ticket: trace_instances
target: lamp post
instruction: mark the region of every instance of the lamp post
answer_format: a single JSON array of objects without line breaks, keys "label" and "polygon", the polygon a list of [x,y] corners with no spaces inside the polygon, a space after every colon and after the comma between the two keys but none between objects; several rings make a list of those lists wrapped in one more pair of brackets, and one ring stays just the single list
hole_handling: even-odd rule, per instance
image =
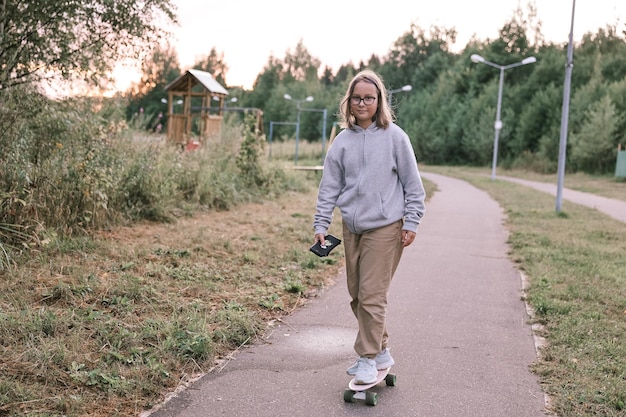
[{"label": "lamp post", "polygon": [[495,130],[493,150],[492,172],[491,177],[492,181],[496,176],[496,171],[498,152],[498,146],[499,134],[502,127],[501,114],[501,108],[503,85],[504,75],[504,71],[508,69],[536,62],[536,57],[530,56],[519,62],[502,66],[489,61],[477,54],[471,54],[471,60],[475,63],[482,63],[498,69],[500,70],[499,85],[499,89],[497,103],[497,109],[495,125],[494,126]]},{"label": "lamp post", "polygon": [[[296,134],[296,142],[295,157],[294,164],[297,165],[298,153],[299,136],[300,128],[300,110],[301,112],[300,103],[305,101],[310,102],[314,100],[314,96],[308,96],[304,99],[298,100],[294,100],[296,103],[297,111]],[[289,94],[285,94],[284,97],[287,100],[293,100]]]},{"label": "lamp post", "polygon": [[403,87],[396,89],[390,90],[389,89],[387,93],[388,95],[388,102],[390,106],[392,102],[392,96],[394,93],[406,91],[410,91],[412,90],[412,86],[410,85],[405,85]]},{"label": "lamp post", "polygon": [[557,179],[556,212],[559,213],[562,208],[562,195],[565,170],[566,157],[567,137],[569,113],[569,106],[571,85],[571,81],[573,66],[573,38],[575,7],[575,0],[573,0],[569,38],[567,53],[564,87],[560,133]]}]

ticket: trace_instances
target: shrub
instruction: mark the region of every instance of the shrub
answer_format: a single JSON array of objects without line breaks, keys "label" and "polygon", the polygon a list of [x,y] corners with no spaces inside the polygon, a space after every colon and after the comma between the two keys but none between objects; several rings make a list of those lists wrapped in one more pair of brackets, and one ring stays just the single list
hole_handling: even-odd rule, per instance
[{"label": "shrub", "polygon": [[200,207],[225,210],[238,203],[261,197],[272,197],[299,187],[297,182],[275,167],[268,169],[261,159],[265,139],[256,128],[254,115],[246,116],[244,125],[225,126],[220,136],[206,140],[199,150],[185,152],[163,140],[164,136],[133,131],[124,121],[123,101],[116,99],[74,97],[63,101],[53,101],[30,89],[0,91],[0,128],[5,134],[0,137],[0,149],[6,157],[0,164],[0,270],[11,263],[11,252],[54,243],[55,237],[76,236],[94,230],[139,220],[168,221],[181,213],[192,213]]}]

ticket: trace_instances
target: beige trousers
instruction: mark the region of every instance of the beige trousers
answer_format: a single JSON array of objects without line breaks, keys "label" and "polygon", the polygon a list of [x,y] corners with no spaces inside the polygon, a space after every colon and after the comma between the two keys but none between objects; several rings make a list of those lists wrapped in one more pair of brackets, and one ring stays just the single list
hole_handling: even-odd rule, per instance
[{"label": "beige trousers", "polygon": [[383,349],[387,347],[388,335],[386,325],[386,318],[388,294],[391,281],[400,260],[403,249],[401,240],[402,220],[389,225],[361,234],[352,234],[344,224],[343,228],[344,248],[346,263],[347,287],[352,300],[351,305],[352,310],[357,319],[359,328],[354,347],[357,354],[361,357],[373,358]]}]

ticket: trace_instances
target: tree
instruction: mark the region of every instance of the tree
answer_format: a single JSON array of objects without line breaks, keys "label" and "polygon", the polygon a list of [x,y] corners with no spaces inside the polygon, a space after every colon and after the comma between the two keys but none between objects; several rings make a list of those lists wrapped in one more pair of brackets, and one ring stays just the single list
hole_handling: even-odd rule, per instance
[{"label": "tree", "polygon": [[[520,107],[520,112],[516,117],[519,121],[515,136],[509,142],[507,148],[510,153],[510,158],[515,158],[521,155],[525,152],[533,154],[539,151],[542,138],[547,134],[558,141],[559,136],[558,129],[560,125],[562,96],[562,92],[553,82],[540,89],[530,91],[536,92],[527,102],[528,104]],[[552,154],[553,157],[558,157],[558,154]],[[558,143],[553,149],[558,149]],[[530,90],[528,87],[524,90]]]},{"label": "tree", "polygon": [[148,2],[132,0],[0,0],[0,90],[21,84],[35,82],[59,76],[68,81],[79,77],[89,82],[102,82],[115,64],[124,58],[138,58],[143,45],[160,40],[165,33],[160,24],[176,23],[175,8],[172,0],[153,0]]},{"label": "tree", "polygon": [[508,54],[521,55],[526,55],[531,48],[531,42],[528,36],[528,32],[533,31],[535,36],[535,43],[544,39],[541,33],[541,23],[536,23],[536,5],[529,3],[527,16],[519,5],[511,19],[500,29],[500,40],[505,46],[505,50]]},{"label": "tree", "polygon": [[141,67],[142,75],[140,81],[131,87],[133,95],[145,96],[155,89],[156,87],[161,86],[162,92],[165,85],[180,76],[181,72],[177,52],[170,46],[159,46],[154,49],[151,57],[144,60]]},{"label": "tree", "polygon": [[216,81],[217,81],[222,85],[226,86],[226,76],[228,71],[228,67],[225,62],[223,53],[218,54],[215,47],[213,47],[208,55],[202,58],[196,62],[193,68],[210,73]]},{"label": "tree", "polygon": [[[442,28],[434,26],[427,32],[416,24],[411,24],[410,29],[396,40],[380,71],[388,88],[398,88],[411,83],[414,88],[421,88],[426,86],[416,84],[419,80],[425,63],[436,53],[443,53],[448,54],[450,47],[456,41],[456,30]],[[431,82],[433,77],[427,77]],[[438,77],[435,73],[434,78]]]},{"label": "tree", "polygon": [[618,143],[626,144],[626,76],[624,79],[617,83],[611,83],[608,93],[612,101],[616,108],[617,114],[620,115],[617,129],[618,135],[617,139]]},{"label": "tree", "polygon": [[320,60],[312,56],[306,48],[301,39],[297,45],[294,52],[292,54],[291,50],[287,50],[284,62],[286,71],[294,80],[301,81],[317,79],[318,75],[318,69],[320,68],[321,64]]},{"label": "tree", "polygon": [[167,112],[167,104],[163,101],[167,96],[165,89],[167,85],[181,75],[177,52],[171,46],[159,46],[153,50],[152,56],[141,63],[142,75],[140,81],[132,86],[130,90],[130,99],[127,109],[127,119],[131,119],[136,115],[142,115],[142,120],[139,127],[155,130],[162,130],[166,121],[165,116]]},{"label": "tree", "polygon": [[590,107],[586,115],[585,120],[578,132],[573,134],[571,138],[571,162],[578,168],[590,173],[601,174],[605,174],[609,172],[614,168],[615,160],[615,154],[617,146],[616,133],[618,118],[615,107],[608,95],[593,103]]},{"label": "tree", "polygon": [[284,71],[284,66],[283,62],[272,55],[270,55],[262,73],[259,74],[256,79],[253,86],[253,90],[250,96],[248,104],[253,107],[265,109],[265,104],[270,98],[273,92],[280,86],[282,79],[282,75]]},{"label": "tree", "polygon": [[324,86],[331,86],[333,83],[334,77],[332,72],[332,68],[328,67],[330,66],[325,66],[320,81]]},{"label": "tree", "polygon": [[359,70],[350,62],[339,67],[335,75],[334,80],[334,85],[336,86],[347,87],[348,82],[354,77]]}]

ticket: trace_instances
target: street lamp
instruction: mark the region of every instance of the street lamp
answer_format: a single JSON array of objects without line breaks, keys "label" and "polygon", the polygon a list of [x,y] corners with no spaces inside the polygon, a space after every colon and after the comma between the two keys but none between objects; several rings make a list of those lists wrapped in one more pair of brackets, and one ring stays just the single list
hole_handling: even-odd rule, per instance
[{"label": "street lamp", "polygon": [[214,101],[220,102],[222,107],[221,108],[222,110],[226,110],[228,105],[228,102],[235,103],[239,100],[238,99],[237,97],[233,97],[229,100],[223,100],[223,104],[221,103],[222,101],[219,97],[215,96],[211,96]]},{"label": "street lamp", "polygon": [[410,85],[404,85],[403,87],[396,89],[392,90],[388,90],[387,95],[388,93],[388,101],[391,106],[392,99],[392,96],[394,93],[406,91],[410,91],[412,90],[412,86]]},{"label": "street lamp", "polygon": [[[174,102],[174,104],[181,104],[183,103],[183,99],[179,99]],[[161,98],[161,102],[165,104],[166,103],[168,103],[168,100],[165,98]]]},{"label": "street lamp", "polygon": [[223,110],[226,111],[228,106],[228,103],[235,103],[239,100],[238,99],[237,97],[233,97],[229,100],[224,100],[223,105]]},{"label": "street lamp", "polygon": [[[297,113],[296,136],[296,140],[295,159],[294,164],[297,165],[298,151],[299,138],[300,126],[300,110],[301,112],[300,103],[305,101],[310,102],[314,100],[314,96],[308,96],[304,99],[298,100],[294,100],[296,103],[297,109]],[[288,94],[284,94],[284,98],[287,100],[292,100],[292,97]]]},{"label": "street lamp", "polygon": [[562,110],[559,147],[559,153],[557,171],[557,179],[556,212],[560,212],[562,207],[562,194],[565,171],[566,155],[567,137],[569,114],[569,106],[571,85],[571,81],[573,66],[573,37],[575,10],[575,0],[573,0],[570,31],[567,53]]},{"label": "street lamp", "polygon": [[496,171],[498,152],[498,146],[499,134],[502,127],[501,114],[501,107],[503,86],[504,74],[504,70],[536,62],[536,58],[534,56],[528,57],[519,62],[503,66],[494,63],[487,60],[480,55],[476,54],[472,54],[470,58],[475,63],[482,63],[498,69],[500,70],[499,85],[499,89],[497,103],[497,109],[495,125],[494,124],[495,132],[493,150],[492,172],[491,177],[492,181],[496,176]]}]

